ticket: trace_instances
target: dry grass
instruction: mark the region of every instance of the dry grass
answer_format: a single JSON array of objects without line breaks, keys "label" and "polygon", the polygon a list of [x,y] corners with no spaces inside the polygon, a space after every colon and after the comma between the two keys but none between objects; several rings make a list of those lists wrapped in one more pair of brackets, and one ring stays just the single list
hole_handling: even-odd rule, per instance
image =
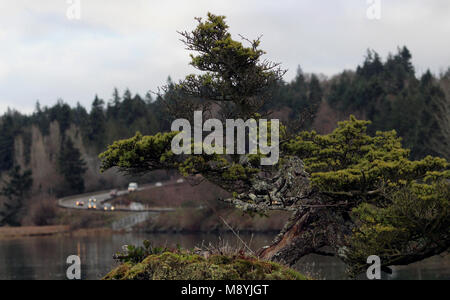
[{"label": "dry grass", "polygon": [[236,256],[240,256],[255,257],[256,255],[252,248],[252,242],[253,236],[248,244],[241,239],[237,236],[235,245],[233,245],[227,240],[225,240],[219,237],[219,242],[215,243],[210,243],[206,244],[203,242],[198,246],[194,248],[194,253],[201,255],[208,259],[209,256],[216,255],[229,256],[231,257]]},{"label": "dry grass", "polygon": [[22,222],[23,225],[28,226],[44,226],[55,225],[55,220],[57,216],[57,210],[56,199],[50,196],[44,195],[34,197],[29,200],[29,206],[27,210],[27,213]]}]

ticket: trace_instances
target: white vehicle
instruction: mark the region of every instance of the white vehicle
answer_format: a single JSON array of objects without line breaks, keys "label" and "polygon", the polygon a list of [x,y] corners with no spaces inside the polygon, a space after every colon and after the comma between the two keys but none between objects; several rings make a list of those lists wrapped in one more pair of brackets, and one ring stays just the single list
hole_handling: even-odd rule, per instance
[{"label": "white vehicle", "polygon": [[164,185],[160,182],[159,182],[154,185],[157,187],[161,187]]},{"label": "white vehicle", "polygon": [[128,187],[128,192],[136,192],[138,189],[138,184],[136,183],[130,183]]},{"label": "white vehicle", "polygon": [[184,179],[181,178],[177,180],[177,182],[178,184],[183,183],[184,183]]},{"label": "white vehicle", "polygon": [[133,202],[129,205],[129,209],[133,211],[141,211],[145,209],[144,205],[140,203]]}]

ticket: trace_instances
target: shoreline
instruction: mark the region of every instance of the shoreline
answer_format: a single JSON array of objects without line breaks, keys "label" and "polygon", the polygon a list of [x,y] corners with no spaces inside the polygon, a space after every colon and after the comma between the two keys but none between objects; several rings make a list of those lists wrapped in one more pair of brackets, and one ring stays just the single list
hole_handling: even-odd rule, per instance
[{"label": "shoreline", "polygon": [[60,234],[70,232],[70,226],[62,225],[57,225],[55,226],[36,226],[14,227],[0,227],[0,239],[10,238],[23,237],[46,236]]},{"label": "shoreline", "polygon": [[[86,236],[98,234],[117,234],[124,233],[124,230],[115,230],[108,228],[91,228],[71,229],[71,227],[67,225],[55,225],[53,226],[37,226],[15,227],[0,227],[0,240],[20,238],[37,237],[45,237],[62,235],[77,236]],[[206,231],[178,230],[134,230],[130,232],[140,234],[210,234],[231,233],[231,230],[219,230]],[[239,234],[276,234],[280,231],[269,231],[247,230],[239,230]]]}]

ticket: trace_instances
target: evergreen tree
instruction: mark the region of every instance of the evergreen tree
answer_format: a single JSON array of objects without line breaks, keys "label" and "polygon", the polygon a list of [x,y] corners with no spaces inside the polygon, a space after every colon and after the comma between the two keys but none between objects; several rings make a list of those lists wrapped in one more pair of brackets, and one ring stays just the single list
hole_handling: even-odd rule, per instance
[{"label": "evergreen tree", "polygon": [[0,121],[0,173],[9,170],[13,166],[14,162],[14,146],[15,130],[13,117],[7,113]]},{"label": "evergreen tree", "polygon": [[66,193],[83,193],[85,188],[84,181],[84,175],[86,171],[86,164],[82,157],[80,152],[74,145],[71,139],[67,137],[63,143],[60,151],[59,158],[59,172],[63,175],[68,188],[68,192],[67,190]]},{"label": "evergreen tree", "polygon": [[20,226],[20,213],[23,207],[24,200],[29,194],[31,190],[33,183],[32,172],[28,170],[22,173],[20,166],[14,166],[8,174],[8,180],[3,181],[3,186],[0,191],[0,195],[6,196],[7,200],[4,204],[1,212],[0,210],[0,226],[6,225],[15,226]]},{"label": "evergreen tree", "polygon": [[367,54],[364,62],[362,67],[358,65],[356,73],[358,73],[357,74],[366,78],[370,78],[374,76],[376,76],[382,73],[383,71],[383,64],[380,57],[378,53],[372,50],[367,50]]},{"label": "evergreen tree", "polygon": [[96,95],[94,100],[92,106],[89,118],[90,131],[88,136],[90,141],[92,141],[97,145],[101,147],[105,142],[105,126],[106,120],[104,110],[104,101],[102,100]]},{"label": "evergreen tree", "polygon": [[72,120],[74,124],[80,128],[81,128],[82,132],[87,132],[87,127],[89,127],[89,115],[85,108],[78,102],[75,108],[73,109],[72,114]]},{"label": "evergreen tree", "polygon": [[[269,210],[282,210],[292,212],[291,218],[272,245],[259,252],[261,257],[293,265],[306,255],[313,254],[335,256],[347,263],[351,275],[356,276],[367,268],[367,256],[380,255],[383,268],[393,265],[406,265],[448,251],[450,244],[450,205],[450,165],[445,159],[430,156],[418,161],[409,160],[410,151],[402,147],[401,140],[394,131],[380,132],[371,136],[367,129],[371,122],[358,120],[352,115],[349,120],[339,123],[337,129],[330,134],[320,135],[315,132],[299,132],[295,138],[284,137],[281,129],[280,159],[274,167],[261,165],[262,155],[194,154],[174,155],[171,142],[178,132],[160,133],[153,136],[144,136],[138,133],[134,138],[114,142],[101,156],[103,171],[115,167],[128,174],[140,174],[160,169],[177,169],[186,176],[201,176],[231,193],[233,197],[223,200],[248,212],[265,214]],[[232,39],[224,17],[208,14],[208,20],[198,19],[199,24],[193,31],[181,33],[188,49],[198,54],[191,55],[193,67],[206,72],[200,75],[189,75],[177,86],[185,94],[221,102],[233,102],[235,116],[244,119],[256,114],[258,108],[253,101],[254,97],[273,88],[283,73],[268,62],[260,64],[260,58],[264,52],[258,48],[260,41],[254,41],[251,48],[244,48],[242,44]],[[399,78],[407,79],[411,74],[408,52],[405,47],[395,58],[398,62]],[[372,92],[363,76],[356,74],[357,82],[346,91],[354,97]],[[378,109],[378,104],[370,93],[363,100]]]},{"label": "evergreen tree", "polygon": [[286,87],[288,93],[284,96],[287,98],[285,102],[287,106],[293,108],[293,115],[298,115],[304,108],[308,106],[308,89],[306,79],[302,69],[298,67],[296,78]]},{"label": "evergreen tree", "polygon": [[310,113],[311,113],[313,119],[317,112],[323,99],[323,90],[321,86],[320,82],[316,75],[312,75],[310,80],[309,87],[308,104]]},{"label": "evergreen tree", "polygon": [[50,121],[49,118],[48,113],[48,109],[47,107],[41,108],[39,101],[37,101],[35,106],[35,110],[33,115],[31,116],[32,122],[33,123],[37,125],[41,132],[44,136],[49,134]]},{"label": "evergreen tree", "polygon": [[121,100],[118,89],[116,88],[114,88],[112,99],[109,101],[107,109],[107,115],[108,119],[117,119],[120,109]]},{"label": "evergreen tree", "polygon": [[119,117],[121,121],[124,126],[128,126],[132,124],[134,120],[135,116],[133,114],[133,97],[129,89],[126,89],[122,97],[122,101],[119,112]]},{"label": "evergreen tree", "polygon": [[60,98],[57,103],[54,107],[51,108],[50,113],[50,120],[53,121],[57,121],[59,125],[61,135],[64,136],[67,129],[68,130],[69,129],[72,122],[71,119],[72,115],[72,111],[69,105],[62,100]]}]

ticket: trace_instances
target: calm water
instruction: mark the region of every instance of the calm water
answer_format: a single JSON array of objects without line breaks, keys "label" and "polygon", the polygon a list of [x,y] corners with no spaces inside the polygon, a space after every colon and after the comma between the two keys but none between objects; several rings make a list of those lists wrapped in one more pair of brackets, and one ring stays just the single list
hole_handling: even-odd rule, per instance
[{"label": "calm water", "polygon": [[[209,234],[184,235],[168,234],[141,234],[132,233],[126,234],[103,235],[84,237],[46,237],[0,240],[0,280],[8,280],[12,279],[23,280],[60,280],[65,279],[67,257],[71,255],[79,255],[82,262],[82,279],[99,279],[111,270],[115,263],[111,255],[120,250],[122,245],[129,244],[140,244],[145,238],[151,241],[156,245],[166,245],[174,247],[178,244],[185,248],[192,248],[204,242],[218,243],[218,236]],[[394,274],[387,279],[450,279],[450,256],[444,257],[435,257],[420,263],[405,267],[398,267],[394,269]],[[304,259],[295,267],[301,271],[320,279],[346,279],[343,266],[337,259],[311,256]],[[269,244],[274,235],[259,234],[252,239],[252,248],[257,248]],[[232,235],[222,235],[222,239],[234,245],[238,242]],[[251,236],[243,236],[245,240],[249,241]]]}]

